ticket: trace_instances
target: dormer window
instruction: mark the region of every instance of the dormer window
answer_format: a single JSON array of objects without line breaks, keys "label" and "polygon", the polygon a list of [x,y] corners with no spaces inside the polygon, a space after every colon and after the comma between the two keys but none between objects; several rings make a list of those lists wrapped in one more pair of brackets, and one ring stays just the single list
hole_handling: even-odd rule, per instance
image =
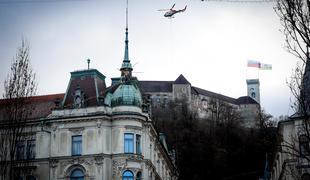
[{"label": "dormer window", "polygon": [[74,107],[76,108],[80,108],[84,106],[84,94],[80,87],[78,85],[77,87],[74,94]]}]

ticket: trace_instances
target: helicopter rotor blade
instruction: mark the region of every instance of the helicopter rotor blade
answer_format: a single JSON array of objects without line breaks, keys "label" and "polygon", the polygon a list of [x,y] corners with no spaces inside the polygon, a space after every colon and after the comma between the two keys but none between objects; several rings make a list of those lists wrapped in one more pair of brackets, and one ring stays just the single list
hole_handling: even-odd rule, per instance
[{"label": "helicopter rotor blade", "polygon": [[175,5],[175,4],[170,8],[173,9]]},{"label": "helicopter rotor blade", "polygon": [[156,10],[159,11],[169,11],[171,9],[158,9],[160,10]]}]

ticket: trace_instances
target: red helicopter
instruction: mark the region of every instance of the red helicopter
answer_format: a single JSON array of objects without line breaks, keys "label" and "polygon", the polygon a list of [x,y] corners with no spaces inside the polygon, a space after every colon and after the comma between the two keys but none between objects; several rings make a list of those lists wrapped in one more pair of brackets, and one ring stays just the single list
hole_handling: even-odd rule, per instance
[{"label": "red helicopter", "polygon": [[174,18],[174,14],[178,13],[183,12],[186,10],[187,6],[187,4],[184,9],[176,10],[173,9],[175,5],[175,4],[169,9],[162,9],[157,11],[167,11],[164,15],[164,17],[173,18]]}]

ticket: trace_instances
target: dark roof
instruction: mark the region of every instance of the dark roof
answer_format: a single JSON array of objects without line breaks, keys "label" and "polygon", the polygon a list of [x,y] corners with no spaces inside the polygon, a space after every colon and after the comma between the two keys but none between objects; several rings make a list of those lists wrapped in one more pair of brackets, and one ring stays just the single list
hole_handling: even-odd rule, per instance
[{"label": "dark roof", "polygon": [[174,82],[174,84],[190,84],[188,80],[187,82],[187,79],[181,74]]},{"label": "dark roof", "polygon": [[241,104],[260,104],[257,102],[252,98],[248,96],[241,96],[243,97],[238,97],[240,98],[236,99],[236,104],[240,105]]},{"label": "dark roof", "polygon": [[192,93],[195,94],[202,95],[214,98],[228,102],[234,104],[236,104],[236,99],[223,95],[216,93],[206,90],[196,87],[192,86]]},{"label": "dark roof", "polygon": [[[34,108],[34,110],[30,113],[32,113],[30,119],[36,119],[45,117],[50,114],[53,109],[57,107],[56,106],[55,102],[61,102],[63,99],[64,95],[63,93],[61,94],[55,94],[38,96],[34,96],[29,98],[30,104],[30,106]],[[5,99],[0,99],[0,118],[1,120],[4,119],[5,110],[5,106],[9,103],[9,100]]]},{"label": "dark roof", "polygon": [[86,96],[85,102],[86,106],[94,106],[98,105],[99,102],[97,102],[99,96],[103,96],[106,89],[105,80],[105,76],[95,69],[87,69],[89,70],[84,70],[71,72],[71,76],[63,104],[65,108],[69,108],[73,107],[74,101],[74,95],[77,88],[80,88]]},{"label": "dark roof", "polygon": [[172,87],[173,81],[139,81],[139,86],[141,93],[150,92],[172,92]]}]

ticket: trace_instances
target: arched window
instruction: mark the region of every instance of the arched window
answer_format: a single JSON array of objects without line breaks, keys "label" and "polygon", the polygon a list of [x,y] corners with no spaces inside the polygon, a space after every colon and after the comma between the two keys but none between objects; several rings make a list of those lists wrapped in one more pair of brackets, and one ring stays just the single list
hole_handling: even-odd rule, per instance
[{"label": "arched window", "polygon": [[306,173],[302,175],[301,180],[310,180],[310,174]]},{"label": "arched window", "polygon": [[134,177],[132,172],[128,170],[124,172],[123,175],[123,180],[134,180]]},{"label": "arched window", "polygon": [[136,180],[142,180],[142,176],[141,172],[138,172],[136,176]]},{"label": "arched window", "polygon": [[84,180],[84,175],[83,171],[79,169],[75,169],[74,172],[73,170],[70,176],[70,180]]}]

